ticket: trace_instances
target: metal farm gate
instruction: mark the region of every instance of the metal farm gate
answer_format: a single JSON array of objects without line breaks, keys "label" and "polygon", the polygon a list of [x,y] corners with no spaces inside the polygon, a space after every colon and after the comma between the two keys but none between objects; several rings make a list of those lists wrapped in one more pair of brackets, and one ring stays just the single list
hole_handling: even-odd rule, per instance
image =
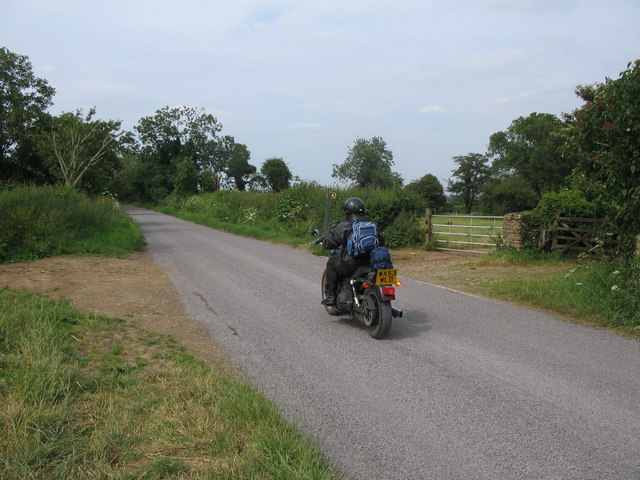
[{"label": "metal farm gate", "polygon": [[447,215],[431,215],[427,212],[428,243],[435,240],[438,250],[448,250],[475,253],[488,253],[495,250],[498,242],[502,237],[504,217],[500,216]]}]

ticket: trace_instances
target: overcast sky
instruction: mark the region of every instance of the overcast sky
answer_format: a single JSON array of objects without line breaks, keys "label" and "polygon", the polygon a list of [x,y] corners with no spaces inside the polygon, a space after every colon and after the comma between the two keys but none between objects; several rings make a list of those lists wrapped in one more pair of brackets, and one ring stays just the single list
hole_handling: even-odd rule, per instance
[{"label": "overcast sky", "polygon": [[0,0],[0,44],[16,54],[28,55],[36,75],[46,79],[56,90],[52,114],[96,107],[98,118],[120,120],[128,131],[141,119],[166,106],[186,105],[205,109],[223,123],[222,133],[249,147],[252,163],[259,168],[268,157],[283,157],[294,175],[326,185],[337,183],[331,176],[333,163],[342,163],[356,138],[382,137],[394,155],[395,169],[407,183],[431,172],[445,185],[454,167],[453,156],[485,152],[490,134],[507,128],[517,118],[535,112],[561,115],[583,104],[574,94],[576,85],[602,82],[607,77],[616,78],[629,62],[640,58],[640,0],[243,0]]}]

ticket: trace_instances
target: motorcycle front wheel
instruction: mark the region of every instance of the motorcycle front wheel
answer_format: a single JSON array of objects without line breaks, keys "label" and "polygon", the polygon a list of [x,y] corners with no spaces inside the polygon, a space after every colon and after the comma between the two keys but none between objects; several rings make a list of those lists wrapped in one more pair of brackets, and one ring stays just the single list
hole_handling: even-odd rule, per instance
[{"label": "motorcycle front wheel", "polygon": [[362,320],[368,333],[372,338],[379,339],[385,338],[391,328],[392,318],[392,311],[390,302],[386,301],[382,301],[379,292],[375,289],[366,289],[363,295],[363,303]]}]

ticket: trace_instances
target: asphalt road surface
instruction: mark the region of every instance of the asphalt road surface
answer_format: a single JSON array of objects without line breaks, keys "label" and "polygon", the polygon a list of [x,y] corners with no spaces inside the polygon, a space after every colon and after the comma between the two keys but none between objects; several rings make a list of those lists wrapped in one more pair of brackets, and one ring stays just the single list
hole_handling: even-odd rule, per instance
[{"label": "asphalt road surface", "polygon": [[320,279],[326,260],[308,253],[232,235],[143,209],[131,208],[127,210],[141,226],[155,262],[165,268],[180,293],[189,316],[206,323],[212,336],[247,373],[255,384],[326,453],[339,475],[351,479],[557,479],[640,480],[640,342],[561,321],[550,315],[448,290],[406,278],[395,303],[404,310],[404,318],[395,319],[388,339],[374,341],[356,321],[328,316],[320,304]]}]

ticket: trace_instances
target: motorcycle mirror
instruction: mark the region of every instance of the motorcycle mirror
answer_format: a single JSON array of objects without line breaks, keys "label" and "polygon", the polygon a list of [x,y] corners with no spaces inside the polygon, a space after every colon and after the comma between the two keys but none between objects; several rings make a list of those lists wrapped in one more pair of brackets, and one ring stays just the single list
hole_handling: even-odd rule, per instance
[{"label": "motorcycle mirror", "polygon": [[315,229],[311,230],[310,234],[313,236],[317,236],[319,235],[319,231],[318,230],[314,228]]}]

